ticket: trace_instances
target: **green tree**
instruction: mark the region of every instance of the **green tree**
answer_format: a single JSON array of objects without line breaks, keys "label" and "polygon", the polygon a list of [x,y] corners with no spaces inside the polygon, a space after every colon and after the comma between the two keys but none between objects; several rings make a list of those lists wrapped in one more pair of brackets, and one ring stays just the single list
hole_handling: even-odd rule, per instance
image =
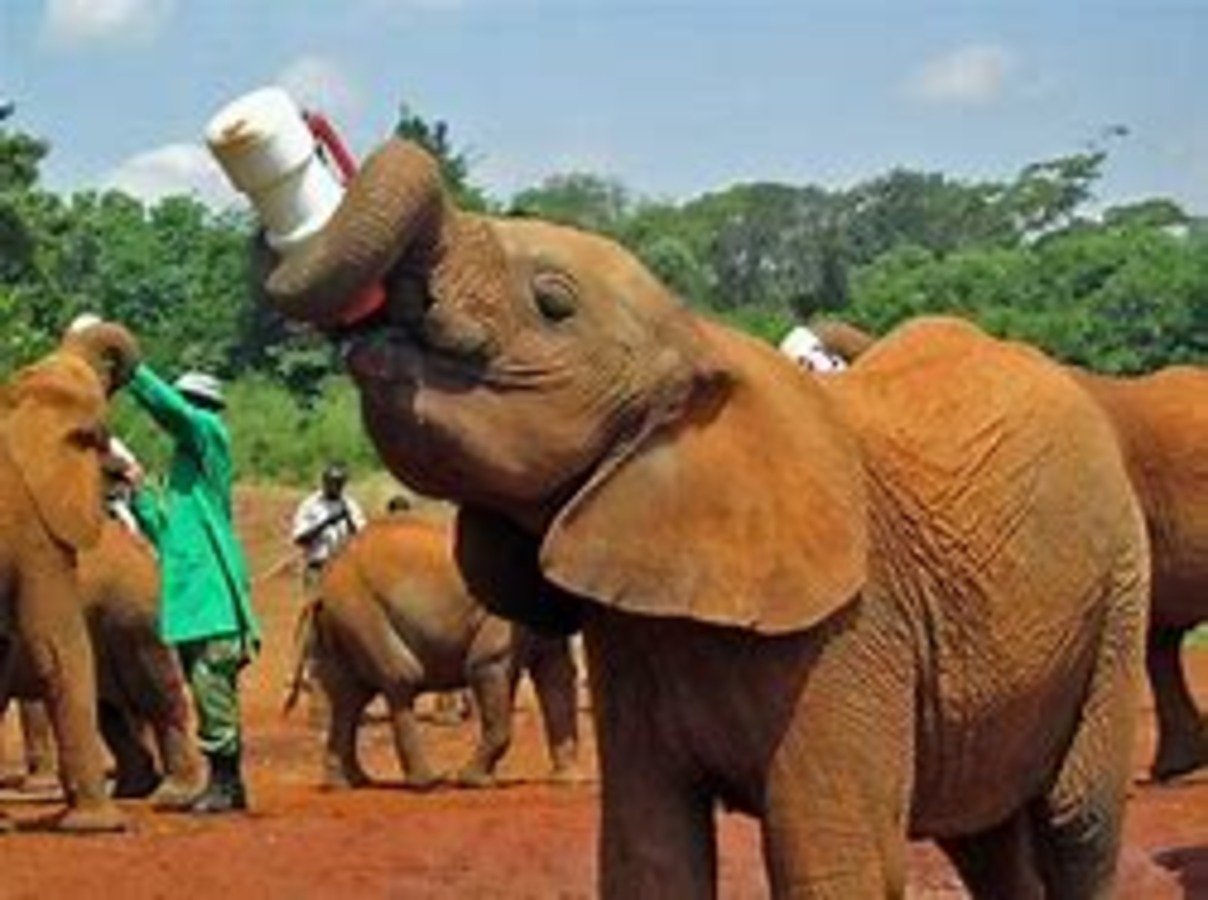
[{"label": "green tree", "polygon": [[536,186],[521,191],[514,196],[510,204],[510,211],[513,215],[530,216],[613,236],[619,236],[633,210],[632,198],[623,184],[615,179],[584,173],[568,173],[550,176]]}]

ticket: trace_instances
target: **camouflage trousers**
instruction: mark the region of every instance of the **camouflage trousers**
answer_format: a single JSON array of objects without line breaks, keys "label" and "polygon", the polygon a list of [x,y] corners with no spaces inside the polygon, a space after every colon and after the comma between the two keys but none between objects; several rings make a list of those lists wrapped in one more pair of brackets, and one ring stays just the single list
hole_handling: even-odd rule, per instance
[{"label": "camouflage trousers", "polygon": [[200,748],[207,755],[230,756],[238,752],[242,743],[238,680],[240,672],[248,664],[249,656],[244,639],[237,634],[184,642],[177,647],[192,697],[197,718],[197,731]]}]

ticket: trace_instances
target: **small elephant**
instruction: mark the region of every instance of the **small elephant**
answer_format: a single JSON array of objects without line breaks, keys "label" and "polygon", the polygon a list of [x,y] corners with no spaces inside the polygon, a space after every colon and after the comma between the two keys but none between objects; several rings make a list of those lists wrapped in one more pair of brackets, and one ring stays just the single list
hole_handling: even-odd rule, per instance
[{"label": "small elephant", "polygon": [[[956,319],[923,320],[896,332],[845,373],[806,379],[774,349],[691,312],[623,248],[603,238],[539,222],[475,216],[456,209],[429,154],[396,137],[369,157],[325,230],[297,254],[266,264],[265,295],[284,313],[331,329],[342,339],[369,435],[389,469],[413,490],[459,504],[456,560],[495,610],[517,620],[584,632],[601,769],[600,890],[605,898],[706,897],[716,893],[718,802],[759,818],[770,888],[777,897],[885,898],[903,896],[908,837],[940,842],[976,896],[1106,897],[1112,893],[1143,663],[1148,561],[1143,522],[1109,422],[1065,370],[1030,348],[999,341]],[[374,282],[385,287],[380,308],[345,322],[352,299]]]},{"label": "small elephant", "polygon": [[[1208,764],[1208,728],[1196,707],[1182,668],[1181,650],[1185,634],[1208,619],[1208,368],[1178,365],[1142,377],[1113,377],[1070,369],[1108,415],[1119,438],[1129,475],[1146,521],[1152,552],[1151,611],[1146,660],[1158,721],[1158,742],[1150,772],[1157,781],[1169,780]],[[811,326],[827,347],[853,361],[873,346],[876,338],[846,323],[830,321]]]},{"label": "small elephant", "polygon": [[[174,807],[197,795],[205,784],[200,755],[189,727],[188,704],[181,667],[174,650],[161,639],[158,628],[159,572],[151,546],[115,519],[106,519],[97,545],[80,554],[79,573],[80,587],[96,663],[100,729],[117,767],[113,796],[123,798],[151,796],[153,804]],[[6,662],[0,685],[0,704],[13,697],[28,701],[40,699],[42,688],[30,667],[28,657],[18,641]],[[51,754],[36,742],[49,736],[34,732],[33,758],[46,760]],[[143,743],[143,730],[149,731],[154,741],[159,764]]]},{"label": "small elephant", "polygon": [[39,680],[45,685],[50,719],[59,750],[61,777],[69,808],[59,819],[58,828],[69,831],[104,831],[124,828],[124,817],[107,794],[97,719],[96,671],[76,576],[77,555],[98,543],[103,518],[101,452],[108,442],[104,424],[109,395],[126,383],[140,355],[134,338],[124,328],[104,323],[68,335],[54,352],[16,373],[0,392],[0,557],[0,635],[21,640]]},{"label": "small elephant", "polygon": [[526,669],[533,679],[542,712],[555,780],[573,780],[577,774],[576,672],[565,637],[545,638],[488,613],[472,587],[461,578],[454,560],[450,525],[395,515],[368,523],[324,570],[312,609],[314,634],[312,646],[314,674],[331,704],[325,758],[325,784],[332,787],[365,785],[370,781],[356,758],[357,731],[365,706],[380,692],[388,703],[397,753],[409,788],[428,788],[440,780],[424,753],[412,703],[419,694],[468,686],[472,691],[480,717],[481,736],[472,756],[455,778],[466,787],[487,785],[510,743],[512,702],[519,674]]},{"label": "small elephant", "polygon": [[1182,668],[1181,650],[1185,634],[1208,619],[1208,368],[1181,366],[1130,379],[1080,373],[1080,380],[1108,414],[1120,439],[1130,476],[1147,523],[1153,558],[1151,619],[1147,645],[1147,666],[1158,724],[1158,742],[1151,770],[1154,779],[1168,780],[1208,764],[1208,727],[1197,710]]}]

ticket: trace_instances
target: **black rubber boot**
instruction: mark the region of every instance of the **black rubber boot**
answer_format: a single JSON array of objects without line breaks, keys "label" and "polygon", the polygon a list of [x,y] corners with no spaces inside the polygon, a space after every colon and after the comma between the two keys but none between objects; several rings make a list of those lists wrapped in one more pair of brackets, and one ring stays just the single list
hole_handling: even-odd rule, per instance
[{"label": "black rubber boot", "polygon": [[206,788],[191,804],[188,811],[197,814],[217,814],[243,811],[247,809],[246,791],[241,774],[241,754],[237,752],[233,754],[206,754],[210,771],[209,781]]}]

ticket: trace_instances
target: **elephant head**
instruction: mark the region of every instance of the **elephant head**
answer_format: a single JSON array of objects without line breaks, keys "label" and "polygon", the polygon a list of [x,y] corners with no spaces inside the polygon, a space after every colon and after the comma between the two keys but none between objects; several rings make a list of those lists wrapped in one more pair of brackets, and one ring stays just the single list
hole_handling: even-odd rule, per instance
[{"label": "elephant head", "polygon": [[[385,307],[345,332],[347,364],[361,392],[366,426],[387,466],[413,488],[469,506],[466,517],[496,531],[516,527],[541,544],[532,555],[546,579],[565,591],[638,614],[677,616],[777,633],[809,626],[855,597],[865,577],[864,500],[854,451],[819,392],[775,354],[692,315],[633,257],[609,240],[540,222],[477,217],[456,209],[442,188],[434,161],[415,146],[394,138],[368,160],[321,238],[267,270],[266,294],[285,314],[330,327],[363,287],[377,280],[387,288]],[[765,453],[770,443],[786,443],[792,452]],[[748,554],[754,534],[764,551]]]},{"label": "elephant head", "polygon": [[100,452],[107,440],[105,421],[108,394],[120,387],[129,377],[138,358],[137,342],[123,327],[101,323],[65,337],[58,350],[16,374],[5,390],[3,418],[0,422],[0,439],[22,478],[49,533],[68,547],[80,549],[93,545],[99,538],[103,515]]}]

